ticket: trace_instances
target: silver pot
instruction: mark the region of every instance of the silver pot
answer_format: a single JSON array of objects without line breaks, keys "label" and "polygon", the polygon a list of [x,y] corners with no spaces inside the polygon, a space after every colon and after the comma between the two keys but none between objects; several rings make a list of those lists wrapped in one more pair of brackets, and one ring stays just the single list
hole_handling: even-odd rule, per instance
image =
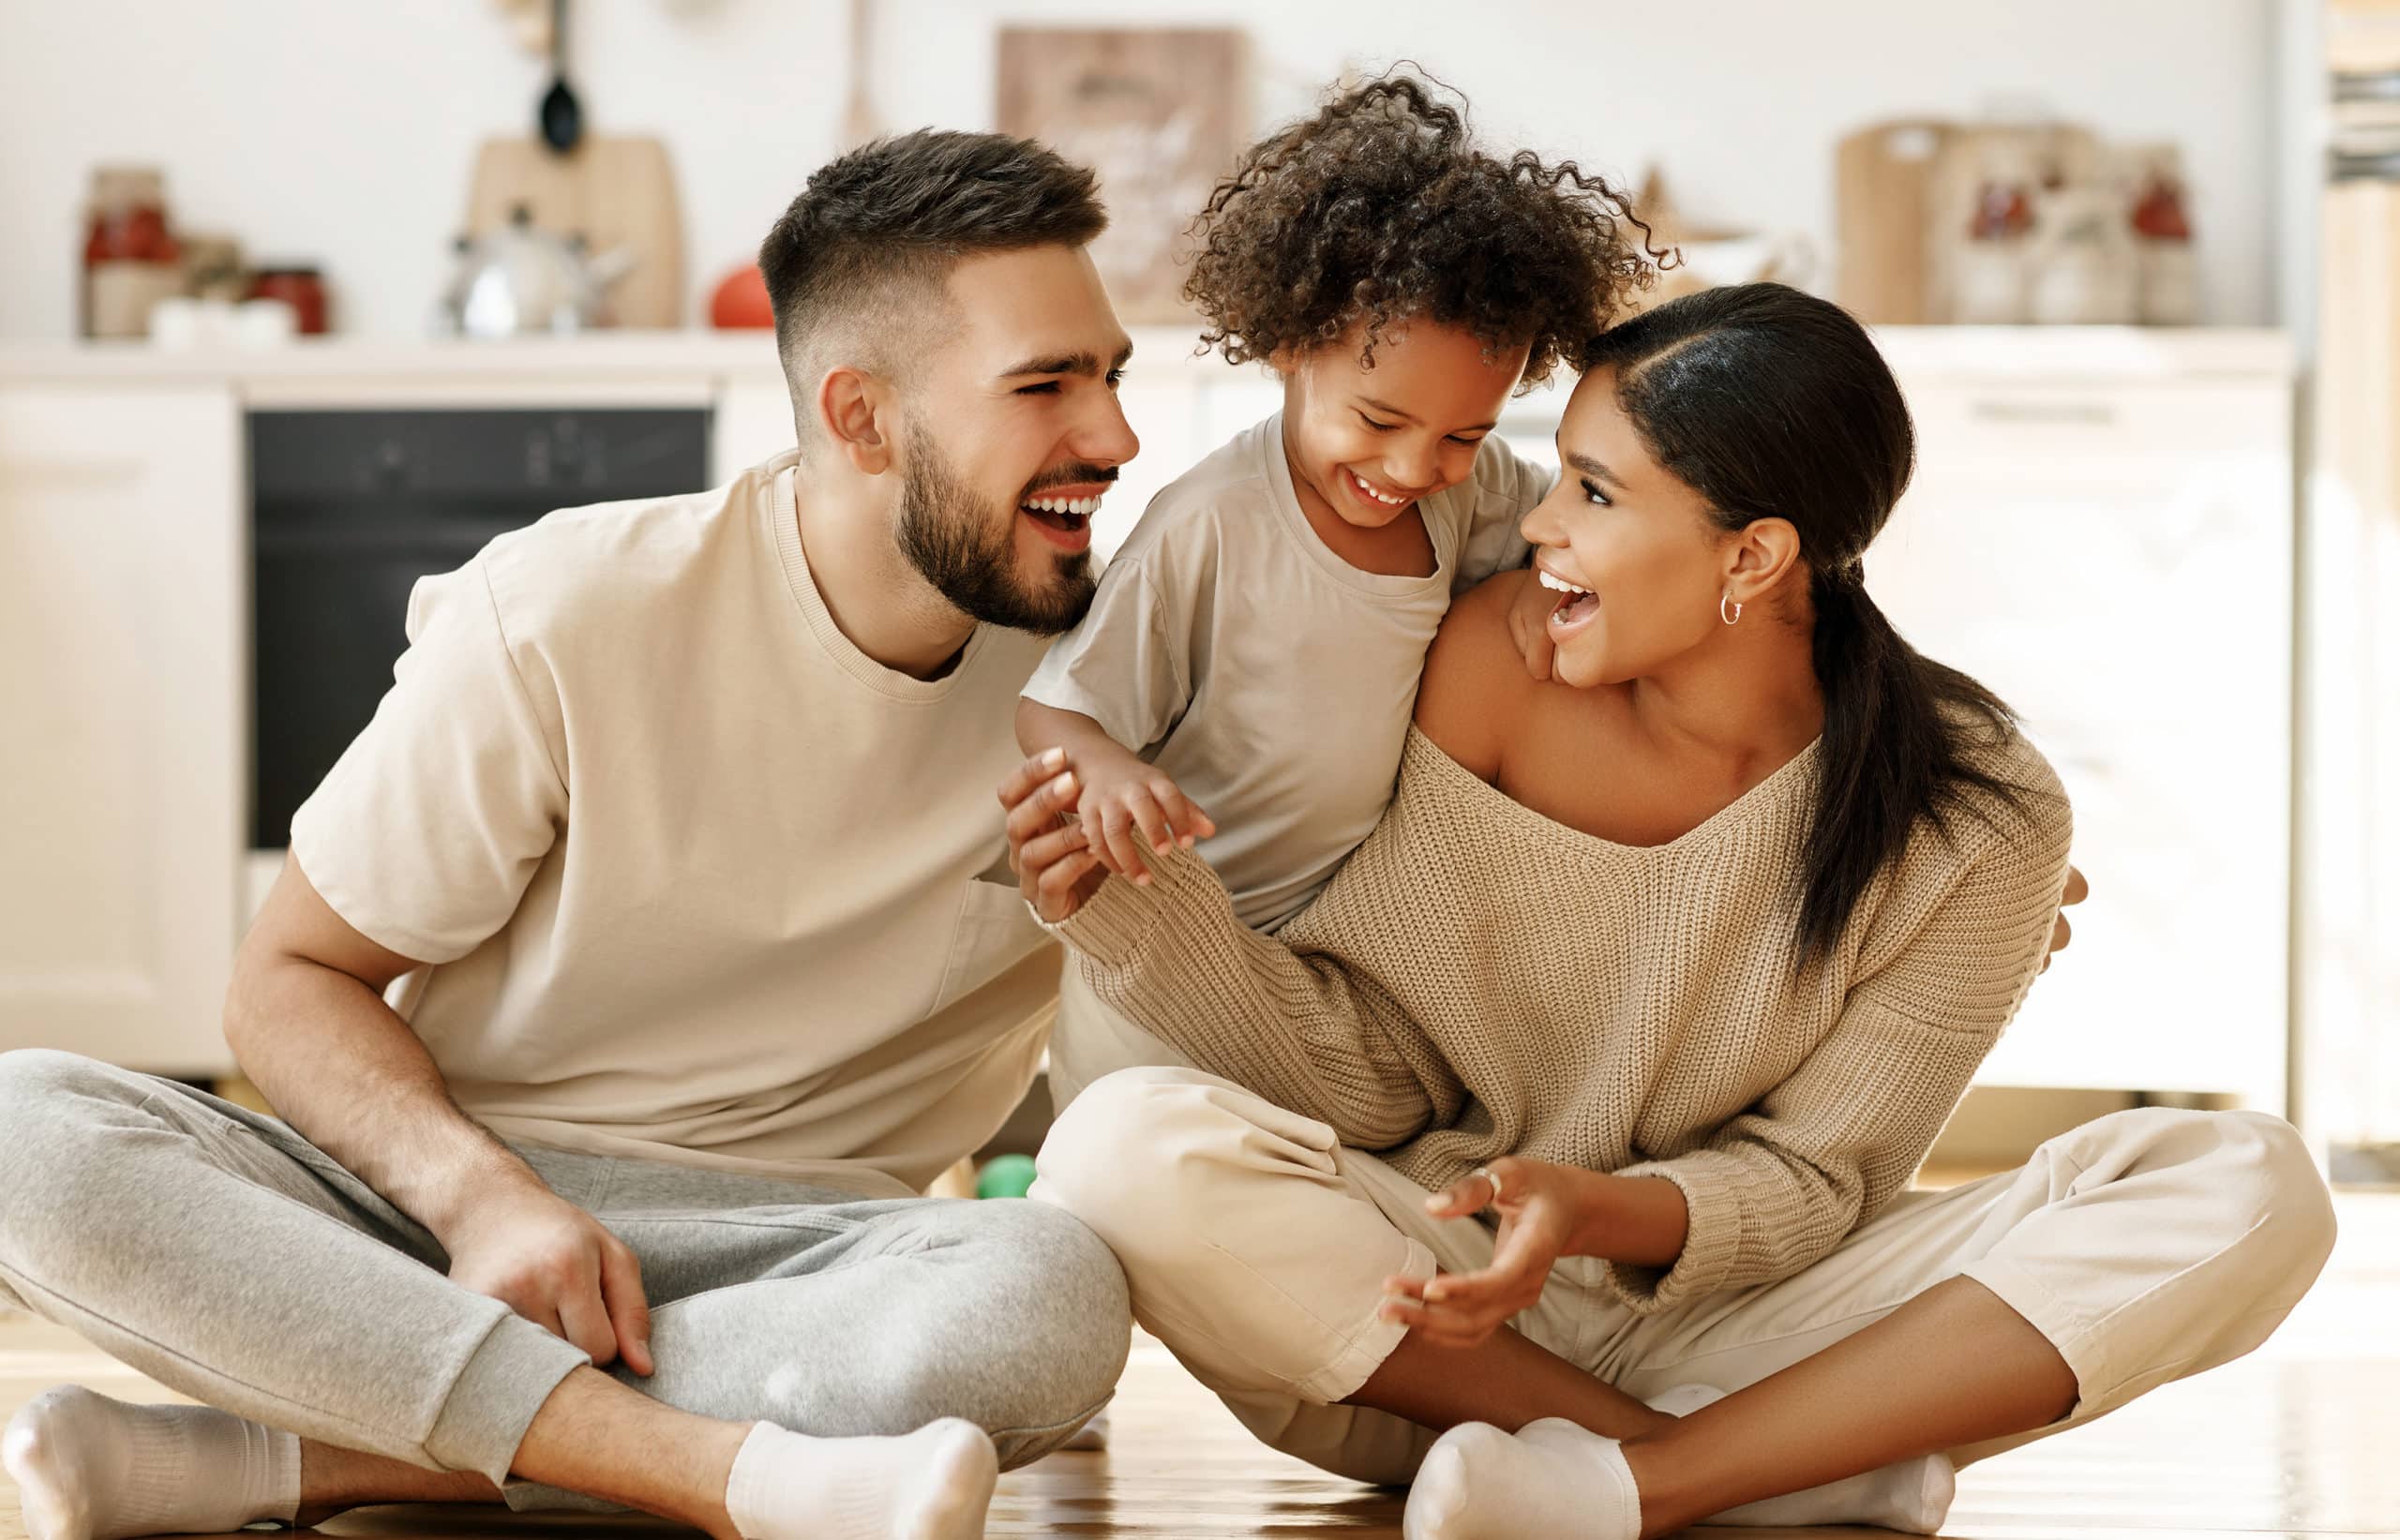
[{"label": "silver pot", "polygon": [[513,211],[508,224],[478,240],[458,238],[459,264],[442,300],[438,324],[442,331],[483,339],[576,332],[609,324],[607,291],[635,266],[634,255],[622,249],[591,256],[581,236],[562,237],[533,227],[529,208],[520,204]]}]

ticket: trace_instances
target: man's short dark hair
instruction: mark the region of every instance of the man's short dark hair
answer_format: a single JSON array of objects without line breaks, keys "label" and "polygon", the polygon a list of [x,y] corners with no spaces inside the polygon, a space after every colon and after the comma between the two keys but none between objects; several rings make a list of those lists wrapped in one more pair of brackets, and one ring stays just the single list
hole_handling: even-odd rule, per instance
[{"label": "man's short dark hair", "polygon": [[832,362],[827,346],[881,353],[913,329],[905,323],[938,310],[938,288],[959,258],[1056,244],[1082,247],[1103,231],[1107,219],[1092,172],[1035,142],[998,134],[925,129],[868,142],[817,171],[764,239],[758,259],[775,316],[779,348],[803,424],[810,414],[802,396]]}]

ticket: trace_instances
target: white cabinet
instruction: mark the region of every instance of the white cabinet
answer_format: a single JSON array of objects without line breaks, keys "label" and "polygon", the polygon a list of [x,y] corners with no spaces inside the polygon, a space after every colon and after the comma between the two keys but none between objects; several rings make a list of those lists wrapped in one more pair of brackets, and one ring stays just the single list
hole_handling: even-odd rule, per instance
[{"label": "white cabinet", "polygon": [[231,1067],[218,1024],[235,924],[235,861],[241,844],[244,694],[235,595],[242,593],[241,426],[231,386],[142,387],[0,388],[0,1047],[51,1045],[168,1073],[208,1074]]},{"label": "white cabinet", "polygon": [[2129,380],[2047,378],[2038,373],[1912,377],[1901,365],[1920,435],[1917,482],[1867,560],[1870,592],[1919,650],[1972,674],[2012,704],[2061,775],[2076,806],[2075,860],[2093,882],[2092,899],[2072,914],[2076,941],[2042,981],[1983,1071],[1985,1084],[2231,1094],[2249,1106],[2283,1110],[2288,1050],[2293,552],[2292,403],[2288,374],[2278,370]]}]

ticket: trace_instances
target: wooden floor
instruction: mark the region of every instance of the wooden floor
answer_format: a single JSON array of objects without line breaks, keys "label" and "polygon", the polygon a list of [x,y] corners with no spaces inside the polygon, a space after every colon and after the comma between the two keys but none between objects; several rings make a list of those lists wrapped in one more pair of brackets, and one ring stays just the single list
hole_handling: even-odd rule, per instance
[{"label": "wooden floor", "polygon": [[[2400,1194],[2345,1194],[2342,1241],[2328,1278],[2271,1343],[2243,1362],[2160,1392],[2087,1428],[1968,1470],[1944,1534],[1981,1540],[2165,1540],[2170,1536],[2400,1534]],[[1330,1478],[1259,1446],[1153,1342],[1142,1338],[1114,1413],[1112,1446],[1103,1454],[1062,1454],[1004,1478],[988,1533],[996,1536],[1286,1536],[1319,1531],[1397,1537],[1399,1496]],[[70,1379],[126,1398],[173,1398],[56,1328],[16,1316],[0,1319],[0,1418],[44,1386]],[[389,1508],[353,1513],[324,1527],[329,1533],[381,1537],[514,1535],[560,1530],[660,1532],[646,1520],[511,1518],[484,1511]],[[24,1540],[13,1490],[0,1480],[0,1540]]]}]

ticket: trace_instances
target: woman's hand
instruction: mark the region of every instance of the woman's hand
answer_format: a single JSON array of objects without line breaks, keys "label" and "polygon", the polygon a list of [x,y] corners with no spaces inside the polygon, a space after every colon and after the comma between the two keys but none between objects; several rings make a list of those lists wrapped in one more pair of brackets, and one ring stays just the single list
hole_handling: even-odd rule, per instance
[{"label": "woman's hand", "polygon": [[1473,1347],[1539,1299],[1551,1271],[1579,1225],[1579,1185],[1587,1174],[1548,1162],[1504,1157],[1427,1200],[1428,1212],[1438,1218],[1464,1217],[1489,1207],[1500,1216],[1493,1259],[1488,1267],[1473,1273],[1440,1275],[1429,1279],[1396,1278],[1385,1281],[1388,1298],[1378,1312],[1384,1320],[1401,1323],[1436,1346]]},{"label": "woman's hand", "polygon": [[1021,891],[1045,923],[1059,923],[1073,914],[1108,875],[1090,852],[1085,829],[1071,817],[1082,789],[1063,750],[1053,748],[1028,759],[1002,784],[998,796],[1005,813],[1012,867],[1019,875]]}]

